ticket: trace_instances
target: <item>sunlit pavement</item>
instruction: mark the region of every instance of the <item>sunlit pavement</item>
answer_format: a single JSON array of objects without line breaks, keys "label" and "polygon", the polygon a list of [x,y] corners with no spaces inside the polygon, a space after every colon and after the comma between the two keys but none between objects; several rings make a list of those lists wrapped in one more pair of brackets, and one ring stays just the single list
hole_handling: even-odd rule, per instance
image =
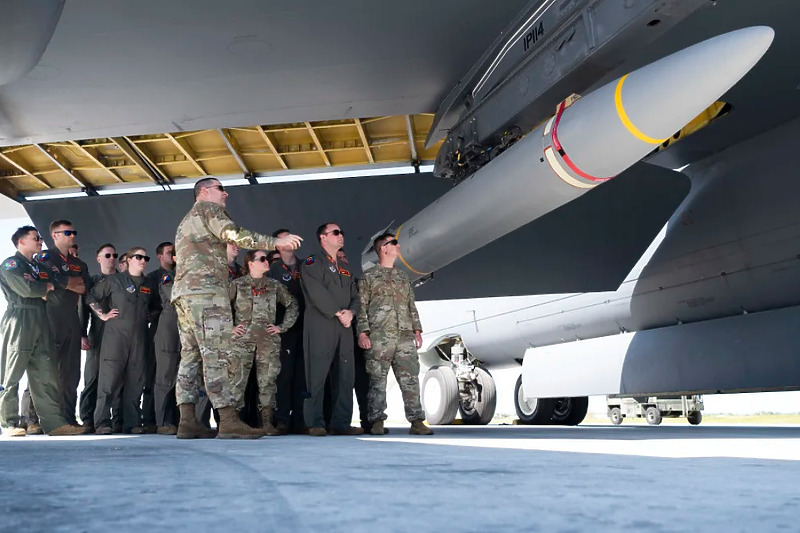
[{"label": "sunlit pavement", "polygon": [[800,505],[800,427],[686,426],[632,426],[567,428],[507,426],[437,428],[433,437],[408,436],[406,426],[394,426],[386,437],[285,437],[246,441],[178,441],[174,437],[138,436],[0,439],[0,474],[2,478],[0,531],[139,531],[143,530],[304,531],[679,531],[702,528],[712,531],[797,530],[796,512]]}]

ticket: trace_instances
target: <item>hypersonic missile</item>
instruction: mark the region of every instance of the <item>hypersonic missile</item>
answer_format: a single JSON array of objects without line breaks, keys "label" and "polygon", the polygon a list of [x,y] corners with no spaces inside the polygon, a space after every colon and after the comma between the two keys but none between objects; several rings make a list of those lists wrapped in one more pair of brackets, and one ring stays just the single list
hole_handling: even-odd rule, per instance
[{"label": "hypersonic missile", "polygon": [[[680,51],[628,74],[568,104],[561,103],[554,116],[398,228],[397,236],[401,244],[400,266],[414,279],[421,278],[563,205],[632,166],[719,98],[749,71],[768,49],[774,37],[774,30],[759,25],[723,34]],[[362,257],[362,267],[367,268],[376,262],[375,253],[367,249]]]}]

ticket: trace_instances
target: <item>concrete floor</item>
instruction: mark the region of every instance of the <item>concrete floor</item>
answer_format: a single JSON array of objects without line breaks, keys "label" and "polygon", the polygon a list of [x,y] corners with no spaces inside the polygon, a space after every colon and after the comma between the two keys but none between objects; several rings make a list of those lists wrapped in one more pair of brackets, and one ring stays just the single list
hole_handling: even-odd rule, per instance
[{"label": "concrete floor", "polygon": [[581,426],[577,428],[492,426],[437,428],[434,437],[409,437],[400,426],[384,437],[285,437],[246,441],[184,441],[157,436],[0,439],[0,531],[161,531],[165,530],[278,531],[681,531],[703,529],[712,531],[797,530],[797,510],[800,506],[800,427]]}]

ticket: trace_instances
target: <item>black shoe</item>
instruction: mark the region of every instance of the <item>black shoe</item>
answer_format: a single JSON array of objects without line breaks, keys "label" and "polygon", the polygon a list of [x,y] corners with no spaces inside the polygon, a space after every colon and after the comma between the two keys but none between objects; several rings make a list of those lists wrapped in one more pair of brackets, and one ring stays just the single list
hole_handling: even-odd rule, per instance
[{"label": "black shoe", "polygon": [[331,428],[328,433],[331,435],[340,436],[349,436],[364,435],[364,430],[360,427],[356,427],[349,426],[341,428]]}]

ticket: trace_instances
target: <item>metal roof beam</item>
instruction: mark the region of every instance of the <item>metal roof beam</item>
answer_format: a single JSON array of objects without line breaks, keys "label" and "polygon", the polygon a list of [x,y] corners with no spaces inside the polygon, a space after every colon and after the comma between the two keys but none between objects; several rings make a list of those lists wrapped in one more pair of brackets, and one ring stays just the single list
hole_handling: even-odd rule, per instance
[{"label": "metal roof beam", "polygon": [[154,163],[145,161],[141,148],[135,146],[128,137],[112,137],[111,139],[128,158],[148,177],[156,184],[170,183],[173,181],[166,177],[158,168]]},{"label": "metal roof beam", "polygon": [[244,161],[238,143],[232,133],[228,130],[227,130],[221,128],[217,130],[225,143],[227,148],[231,153],[233,157],[241,169],[245,177],[251,176],[253,174]]},{"label": "metal roof beam", "polygon": [[103,163],[96,155],[92,153],[85,147],[78,142],[74,141],[69,141],[70,145],[76,148],[84,155],[94,162],[96,165],[102,169],[110,176],[116,181],[121,183],[125,181]]},{"label": "metal roof beam", "polygon": [[307,129],[319,153],[322,157],[324,162],[325,162],[326,166],[330,167],[331,163],[328,156],[325,152],[321,143],[314,129],[309,122],[305,122],[306,129]]},{"label": "metal roof beam", "polygon": [[59,161],[57,152],[54,152],[52,148],[42,144],[35,144],[35,146],[63,172],[69,177],[89,196],[97,196],[98,194],[94,186],[77,176],[66,164]]},{"label": "metal roof beam", "polygon": [[200,176],[207,176],[208,174],[202,166],[198,162],[192,148],[184,137],[178,138],[169,133],[165,133],[165,136],[176,145],[181,152],[200,174]]},{"label": "metal roof beam", "polygon": [[405,119],[409,145],[412,162],[418,164],[419,160],[418,155],[416,148],[415,141],[412,119],[410,115],[405,115]]},{"label": "metal roof beam", "polygon": [[33,174],[33,173],[19,163],[17,162],[4,152],[0,150],[0,158],[7,162],[16,168],[20,171],[26,176],[35,180],[41,184],[48,189],[54,188],[42,178]]},{"label": "metal roof beam", "polygon": [[280,154],[277,149],[276,145],[269,134],[267,133],[261,125],[255,126],[263,139],[274,156],[277,158],[283,169],[288,170],[289,167],[284,159]]},{"label": "metal roof beam", "polygon": [[375,162],[373,154],[369,144],[369,141],[366,135],[366,133],[360,119],[356,117],[355,124],[368,159],[371,164]]}]

